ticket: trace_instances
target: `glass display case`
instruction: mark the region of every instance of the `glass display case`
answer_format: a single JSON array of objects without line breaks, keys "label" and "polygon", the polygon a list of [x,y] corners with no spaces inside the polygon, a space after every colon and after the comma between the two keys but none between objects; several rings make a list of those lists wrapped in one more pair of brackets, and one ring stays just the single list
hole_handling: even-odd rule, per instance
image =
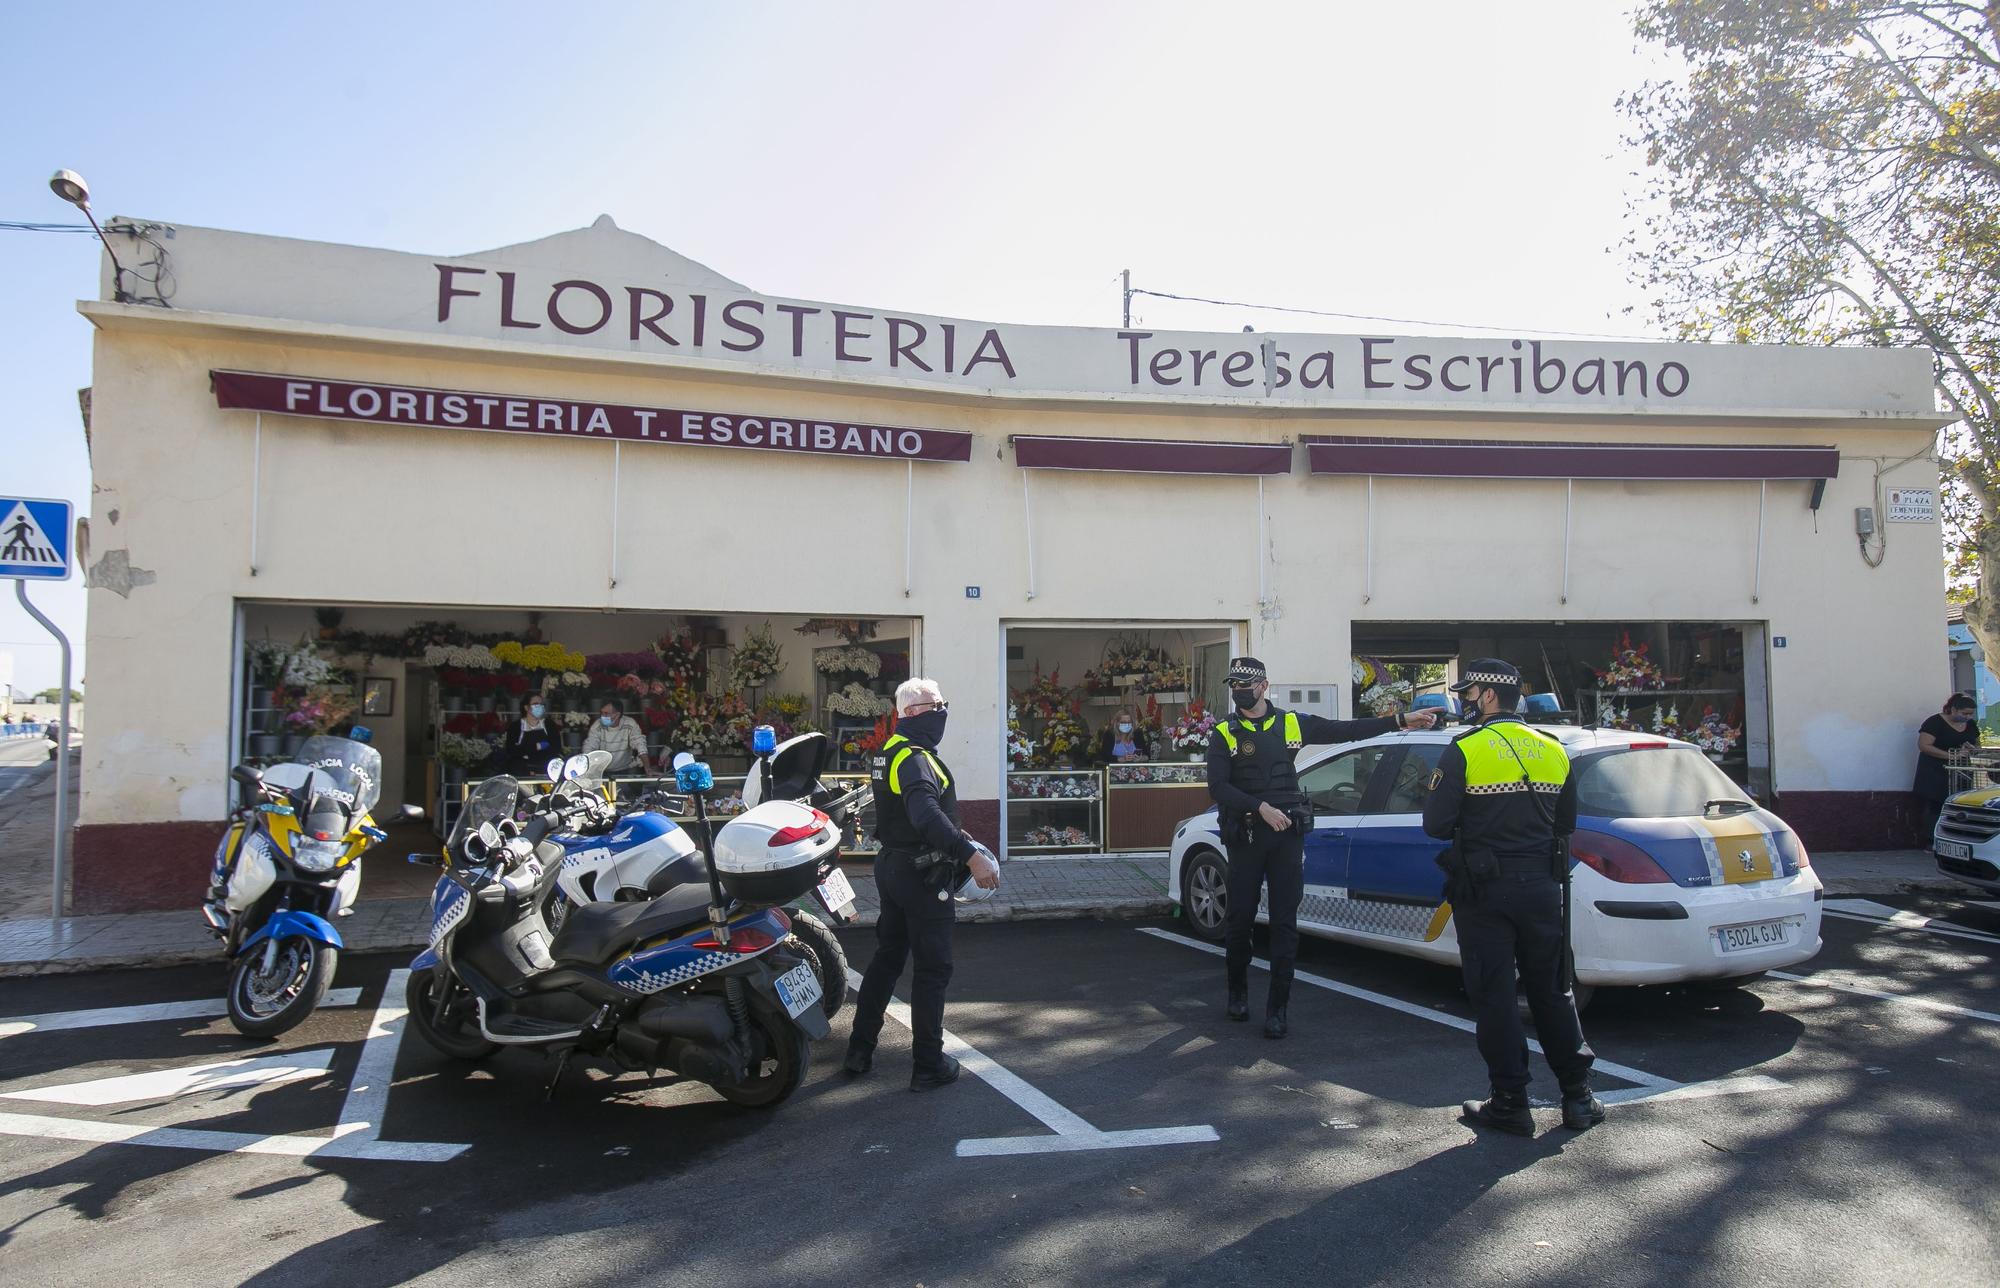
[{"label": "glass display case", "polygon": [[1103,780],[1100,772],[1092,770],[1054,769],[1050,770],[1011,770],[1006,776],[1007,804],[1007,850],[1009,855],[1088,853],[1103,849]]}]

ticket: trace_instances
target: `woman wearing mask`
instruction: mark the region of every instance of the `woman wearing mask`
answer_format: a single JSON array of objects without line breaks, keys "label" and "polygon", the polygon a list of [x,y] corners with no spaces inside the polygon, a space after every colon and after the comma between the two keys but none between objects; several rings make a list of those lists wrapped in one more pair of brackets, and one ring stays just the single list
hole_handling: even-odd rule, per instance
[{"label": "woman wearing mask", "polygon": [[1128,763],[1152,759],[1152,749],[1147,732],[1137,727],[1132,708],[1119,707],[1112,720],[1098,736],[1097,759],[1100,764]]},{"label": "woman wearing mask", "polygon": [[547,712],[544,697],[537,692],[522,699],[520,719],[512,731],[505,755],[506,772],[522,778],[537,779],[543,777],[549,760],[562,755],[561,734],[546,720]]},{"label": "woman wearing mask", "polygon": [[1946,765],[1965,762],[1967,750],[1980,746],[1980,732],[1975,722],[1976,702],[1969,694],[1957,693],[1948,700],[1940,713],[1931,715],[1922,723],[1918,732],[1918,759],[1913,789],[1924,812],[1924,845],[1930,845],[1945,801],[1950,793]]},{"label": "woman wearing mask", "polygon": [[640,774],[648,771],[647,742],[637,721],[623,714],[622,705],[612,699],[601,704],[598,721],[592,725],[582,748],[584,754],[598,750],[608,751],[613,756],[606,769],[607,776]]}]

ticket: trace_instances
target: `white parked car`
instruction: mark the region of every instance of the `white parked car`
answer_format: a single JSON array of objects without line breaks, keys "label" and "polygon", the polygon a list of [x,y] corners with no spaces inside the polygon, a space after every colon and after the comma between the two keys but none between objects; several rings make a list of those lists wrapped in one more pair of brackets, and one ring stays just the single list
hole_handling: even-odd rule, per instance
[{"label": "white parked car", "polygon": [[1940,872],[1989,894],[2000,895],[2000,788],[1987,787],[1952,795],[1943,808],[1933,836],[1933,854]]},{"label": "white parked car", "polygon": [[[1564,742],[1577,780],[1579,821],[1572,843],[1573,940],[1580,1000],[1589,988],[1748,977],[1808,960],[1820,950],[1823,889],[1797,836],[1780,818],[1761,808],[1691,744],[1649,735],[1563,726],[1539,726]],[[1423,833],[1421,814],[1430,776],[1455,729],[1389,733],[1363,742],[1305,749],[1298,759],[1300,782],[1314,807],[1314,826],[1305,841],[1300,931],[1446,964],[1458,963],[1457,935],[1435,858],[1443,844]],[[1226,861],[1214,809],[1179,824],[1169,856],[1168,877],[1190,927],[1206,939],[1221,940],[1226,929]]]}]

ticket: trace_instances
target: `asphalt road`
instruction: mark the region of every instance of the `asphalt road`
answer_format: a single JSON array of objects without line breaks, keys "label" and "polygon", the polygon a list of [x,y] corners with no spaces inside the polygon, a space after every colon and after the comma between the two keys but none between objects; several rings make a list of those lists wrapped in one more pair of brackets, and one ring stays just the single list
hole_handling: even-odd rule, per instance
[{"label": "asphalt road", "polygon": [[[219,968],[0,981],[0,1129],[0,1181],[0,1259],[8,1283],[609,1284],[741,1281],[795,1284],[1144,1283],[1994,1283],[2000,1275],[2000,1117],[1992,1109],[2000,1040],[2000,913],[1941,900],[1899,905],[1844,904],[1804,982],[1770,979],[1742,989],[1605,992],[1584,1019],[1602,1061],[1599,1093],[1625,1097],[1602,1128],[1571,1135],[1545,1107],[1535,1140],[1477,1135],[1456,1120],[1455,1105],[1482,1084],[1471,1036],[1441,1021],[1466,1013],[1451,972],[1335,945],[1309,942],[1300,968],[1349,992],[1302,984],[1293,1002],[1294,1037],[1277,1043],[1221,1018],[1221,963],[1165,922],[1051,922],[961,927],[948,1027],[987,1059],[989,1076],[923,1096],[906,1091],[907,1033],[892,1021],[870,1078],[840,1074],[845,1012],[801,1091],[772,1113],[734,1110],[703,1087],[574,1066],[551,1104],[541,1100],[546,1062],[516,1051],[475,1067],[451,1064],[386,1022],[365,1042],[396,959],[347,959],[335,987],[359,992],[274,1044],[242,1040],[217,1014],[52,1028],[115,1015],[95,1010],[219,999]],[[319,1148],[313,1158],[220,1150]],[[849,944],[863,965],[868,933]]]}]

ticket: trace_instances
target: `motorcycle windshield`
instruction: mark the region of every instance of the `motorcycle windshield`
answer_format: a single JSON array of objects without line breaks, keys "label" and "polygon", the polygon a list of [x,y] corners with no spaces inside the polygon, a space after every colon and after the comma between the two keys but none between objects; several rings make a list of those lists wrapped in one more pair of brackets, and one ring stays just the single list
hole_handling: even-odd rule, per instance
[{"label": "motorcycle windshield", "polygon": [[515,778],[504,775],[482,781],[469,795],[447,842],[447,851],[456,858],[463,857],[465,840],[483,824],[490,821],[496,824],[513,817],[519,794],[519,784]]},{"label": "motorcycle windshield", "polygon": [[349,739],[327,735],[316,735],[306,740],[295,758],[296,762],[315,771],[315,777],[331,785],[332,792],[351,794],[351,814],[356,818],[371,811],[380,799],[382,762],[380,752],[372,746]]}]

